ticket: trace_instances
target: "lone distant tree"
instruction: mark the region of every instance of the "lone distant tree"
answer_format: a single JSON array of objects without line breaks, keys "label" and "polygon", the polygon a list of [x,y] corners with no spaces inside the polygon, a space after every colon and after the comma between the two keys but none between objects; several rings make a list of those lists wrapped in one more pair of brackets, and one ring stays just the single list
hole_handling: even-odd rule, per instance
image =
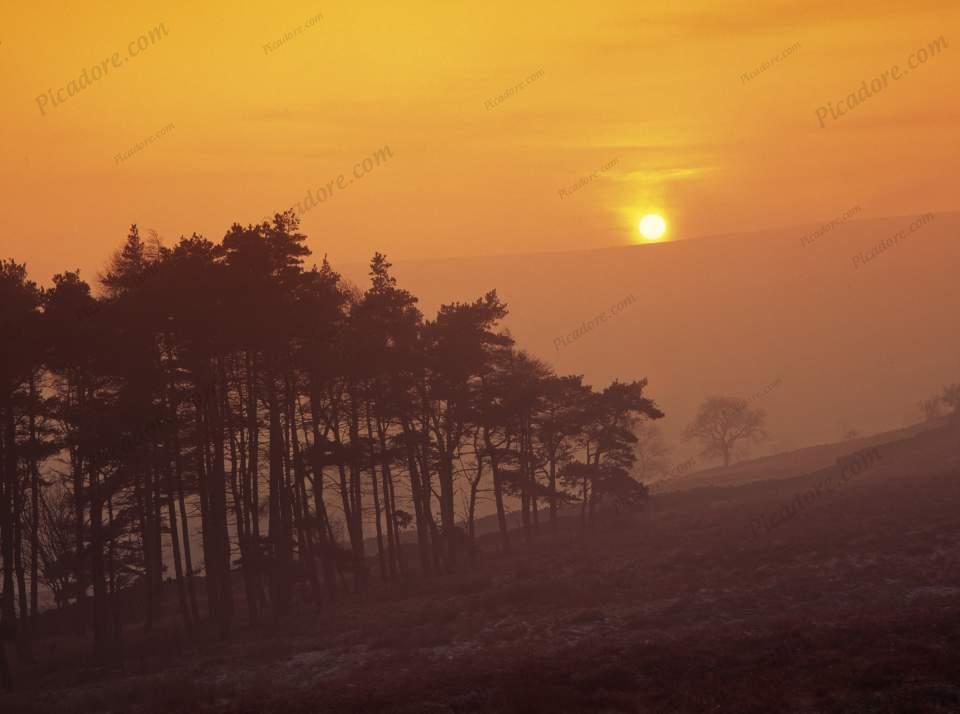
[{"label": "lone distant tree", "polygon": [[722,457],[724,466],[729,466],[736,447],[739,443],[759,442],[767,437],[766,427],[766,413],[761,409],[751,408],[745,399],[729,397],[710,397],[702,403],[695,418],[685,431],[685,438],[698,440],[703,448],[702,454],[707,457]]}]

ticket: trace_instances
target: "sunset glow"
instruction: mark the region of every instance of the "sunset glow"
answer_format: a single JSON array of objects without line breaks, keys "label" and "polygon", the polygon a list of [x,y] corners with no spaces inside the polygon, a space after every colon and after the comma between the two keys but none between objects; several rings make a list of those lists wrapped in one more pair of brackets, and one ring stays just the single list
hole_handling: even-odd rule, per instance
[{"label": "sunset glow", "polygon": [[[935,0],[800,4],[692,1],[679,7],[607,1],[590,7],[539,2],[466,5],[287,2],[280,7],[214,3],[155,7],[93,0],[81,13],[56,12],[34,3],[8,3],[0,52],[4,103],[0,131],[6,140],[4,205],[21,209],[0,214],[6,252],[25,258],[44,282],[66,262],[92,275],[134,221],[171,240],[194,231],[215,238],[233,221],[254,221],[314,196],[336,193],[304,214],[303,227],[312,249],[339,261],[365,261],[376,248],[396,259],[482,254],[588,249],[636,242],[638,215],[622,220],[622,207],[649,201],[670,206],[683,216],[683,238],[823,221],[859,202],[863,218],[950,208],[956,200],[948,178],[960,158],[960,144],[951,140],[960,103],[954,87],[960,55],[947,29],[960,18],[960,8]],[[933,43],[941,49],[838,121],[828,112],[896,64],[908,71]],[[387,146],[394,157],[350,185],[355,165]],[[915,128],[907,157],[898,133]],[[39,26],[46,41],[32,41]]]},{"label": "sunset glow", "polygon": [[643,238],[648,241],[655,241],[659,240],[665,235],[667,228],[667,224],[664,218],[658,214],[646,214],[640,221],[638,225],[638,229]]}]

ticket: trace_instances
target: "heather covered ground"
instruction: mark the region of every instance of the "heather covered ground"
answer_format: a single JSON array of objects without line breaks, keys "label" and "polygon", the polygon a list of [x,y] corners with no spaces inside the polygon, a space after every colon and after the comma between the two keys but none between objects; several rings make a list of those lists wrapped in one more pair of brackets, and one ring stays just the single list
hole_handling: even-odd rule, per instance
[{"label": "heather covered ground", "polygon": [[946,427],[875,446],[881,458],[838,488],[803,502],[773,528],[756,528],[759,517],[779,511],[842,470],[836,464],[804,475],[742,484],[668,491],[653,496],[643,511],[610,516],[587,534],[573,515],[564,519],[556,536],[543,535],[505,555],[496,552],[496,540],[483,538],[477,561],[454,574],[405,585],[377,585],[367,601],[318,614],[305,608],[285,622],[242,630],[230,641],[218,642],[204,631],[178,632],[175,603],[166,605],[170,614],[149,637],[130,627],[124,657],[114,666],[99,669],[87,663],[82,640],[52,635],[37,642],[35,667],[21,673],[25,692],[0,700],[4,711],[43,712],[640,712],[960,712],[960,457],[956,432]]}]

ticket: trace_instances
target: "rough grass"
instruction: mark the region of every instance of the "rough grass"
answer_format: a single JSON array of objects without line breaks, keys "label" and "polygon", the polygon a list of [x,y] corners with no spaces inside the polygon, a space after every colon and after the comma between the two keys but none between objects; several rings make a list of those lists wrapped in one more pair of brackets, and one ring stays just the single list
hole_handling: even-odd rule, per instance
[{"label": "rough grass", "polygon": [[380,584],[365,604],[341,604],[335,612],[303,611],[280,623],[239,629],[230,642],[219,643],[200,632],[189,638],[177,626],[174,598],[167,599],[168,616],[149,637],[129,627],[125,657],[106,668],[91,667],[81,639],[62,636],[43,638],[36,645],[37,665],[21,675],[26,692],[0,699],[0,711],[29,714],[293,712],[498,713],[666,712],[679,714],[708,712],[826,714],[937,714],[960,710],[960,472],[942,470],[943,461],[900,469],[890,457],[870,480],[854,483],[758,538],[750,534],[749,521],[810,486],[802,480],[664,495],[646,512],[583,536],[573,520],[556,537],[516,545],[512,557],[492,556],[492,545],[465,571],[398,588]]}]

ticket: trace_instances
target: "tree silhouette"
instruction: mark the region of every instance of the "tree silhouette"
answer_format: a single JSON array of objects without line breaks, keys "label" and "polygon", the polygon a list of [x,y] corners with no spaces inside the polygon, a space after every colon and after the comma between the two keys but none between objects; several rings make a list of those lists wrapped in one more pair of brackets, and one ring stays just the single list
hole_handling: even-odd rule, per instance
[{"label": "tree silhouette", "polygon": [[594,393],[584,402],[580,416],[582,430],[579,435],[582,457],[569,463],[564,470],[566,480],[580,489],[581,507],[581,519],[586,526],[593,520],[598,506],[605,498],[622,507],[636,504],[647,497],[647,488],[629,476],[636,459],[633,447],[637,440],[634,430],[637,421],[644,418],[657,419],[665,416],[652,401],[642,394],[648,383],[644,380],[624,384],[616,381],[599,393]]},{"label": "tree silhouette", "polygon": [[[144,243],[135,224],[93,288],[76,271],[57,274],[49,288],[41,291],[14,260],[0,263],[0,543],[0,625],[26,658],[41,587],[92,637],[93,656],[102,662],[120,653],[124,630],[132,621],[151,628],[172,589],[185,630],[207,620],[220,638],[233,633],[239,597],[250,623],[284,618],[298,600],[322,608],[349,596],[366,598],[375,561],[381,584],[457,570],[465,551],[476,554],[474,523],[483,494],[492,493],[503,551],[510,548],[509,511],[518,509],[525,536],[535,538],[545,512],[555,532],[562,504],[580,500],[586,522],[601,508],[634,506],[647,496],[644,486],[630,477],[638,439],[662,413],[645,394],[646,381],[613,384],[599,392],[520,350],[501,325],[508,308],[492,290],[472,301],[444,304],[431,319],[421,314],[416,297],[399,286],[385,255],[373,255],[366,288],[349,285],[326,262],[306,268],[307,248],[296,217],[289,211],[259,225],[232,225],[219,243],[195,234],[166,247],[156,238]],[[173,586],[163,584],[172,565]]]},{"label": "tree silhouette", "polygon": [[702,454],[706,457],[721,457],[725,466],[729,466],[737,446],[766,439],[767,435],[765,428],[766,416],[763,410],[751,407],[746,399],[728,397],[710,397],[702,403],[693,421],[685,430],[685,438],[698,440],[702,448]]},{"label": "tree silhouette", "polygon": [[[2,581],[3,589],[0,598],[0,626],[4,627],[16,638],[21,654],[26,654],[27,593],[22,552],[14,543],[24,543],[23,534],[26,486],[20,466],[26,442],[33,441],[35,434],[24,434],[22,428],[23,417],[28,413],[33,420],[35,399],[30,398],[35,391],[35,379],[38,366],[40,341],[40,290],[27,277],[26,265],[0,260],[0,343],[4,345],[0,353],[0,557],[3,561]],[[37,481],[33,479],[31,493],[34,504],[39,497]],[[14,596],[15,592],[19,593],[20,621],[17,621]],[[5,658],[0,664],[7,679]],[[38,525],[34,517],[33,529]]]}]

